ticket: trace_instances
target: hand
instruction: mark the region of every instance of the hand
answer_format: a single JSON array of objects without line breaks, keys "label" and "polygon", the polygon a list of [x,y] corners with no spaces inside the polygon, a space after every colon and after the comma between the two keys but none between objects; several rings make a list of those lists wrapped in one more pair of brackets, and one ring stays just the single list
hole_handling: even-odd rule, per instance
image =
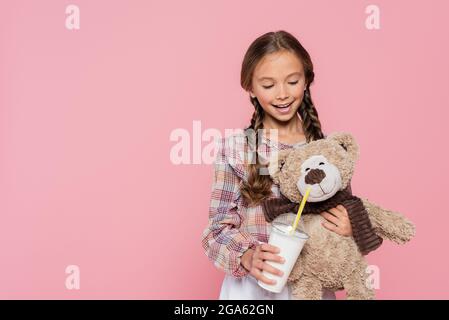
[{"label": "hand", "polygon": [[319,214],[326,219],[322,224],[325,228],[338,234],[342,236],[353,236],[352,229],[347,210],[341,205],[337,205],[337,207],[329,209],[328,212],[323,212]]},{"label": "hand", "polygon": [[264,262],[265,260],[273,261],[279,263],[285,263],[285,259],[275,253],[281,252],[278,247],[264,243],[256,246],[256,248],[247,250],[243,255],[241,259],[241,263],[250,273],[253,276],[258,280],[267,284],[272,285],[276,284],[276,280],[271,280],[266,277],[262,274],[262,270],[266,270],[264,271],[280,276],[284,275],[282,271]]}]

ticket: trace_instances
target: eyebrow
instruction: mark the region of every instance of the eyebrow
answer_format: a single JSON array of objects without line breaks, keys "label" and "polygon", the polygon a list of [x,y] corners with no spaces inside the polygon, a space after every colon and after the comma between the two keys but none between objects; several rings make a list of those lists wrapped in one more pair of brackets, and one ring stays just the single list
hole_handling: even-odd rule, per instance
[{"label": "eyebrow", "polygon": [[[268,80],[274,80],[274,78],[270,77],[262,77],[257,80],[260,81],[267,79]],[[300,75],[303,73],[299,72],[294,72],[292,73],[288,75],[287,74],[287,78],[291,76],[296,74]]]}]

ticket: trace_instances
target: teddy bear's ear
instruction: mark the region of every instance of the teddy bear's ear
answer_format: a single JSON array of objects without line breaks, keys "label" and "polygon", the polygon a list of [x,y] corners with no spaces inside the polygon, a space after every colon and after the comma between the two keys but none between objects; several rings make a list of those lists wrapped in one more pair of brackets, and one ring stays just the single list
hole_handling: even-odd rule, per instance
[{"label": "teddy bear's ear", "polygon": [[268,171],[271,177],[275,184],[279,184],[279,175],[286,160],[288,156],[292,150],[290,149],[286,149],[288,150],[282,150],[278,152],[273,154],[273,155],[270,159],[268,167]]},{"label": "teddy bear's ear", "polygon": [[337,142],[344,150],[348,152],[350,156],[354,161],[358,159],[359,157],[359,147],[355,139],[351,134],[343,132],[337,132],[329,135],[325,138],[328,139],[333,140]]}]

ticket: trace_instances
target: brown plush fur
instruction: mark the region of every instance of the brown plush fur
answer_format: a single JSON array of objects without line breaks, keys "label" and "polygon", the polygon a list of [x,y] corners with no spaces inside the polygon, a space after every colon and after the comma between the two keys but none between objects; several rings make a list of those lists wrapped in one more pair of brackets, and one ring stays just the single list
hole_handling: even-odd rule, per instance
[{"label": "brown plush fur", "polygon": [[[310,237],[307,241],[289,277],[289,282],[293,282],[293,296],[298,299],[321,299],[322,288],[327,288],[335,291],[345,288],[347,293],[347,299],[375,299],[375,291],[365,284],[368,276],[366,272],[367,264],[352,237],[341,236],[334,232],[328,230],[320,224],[325,220],[319,215],[310,214],[302,216],[299,228],[306,232]],[[282,193],[292,201],[299,202],[303,199],[296,185],[301,173],[300,168],[302,162],[314,155],[323,155],[340,170],[342,189],[346,188],[352,177],[356,160],[359,155],[359,149],[353,137],[346,133],[335,133],[324,139],[314,141],[301,148],[280,151],[276,157],[270,161],[269,172],[274,182],[278,184]],[[415,228],[413,224],[400,214],[382,208],[366,199],[361,198],[366,209],[375,232],[384,239],[388,239],[398,244],[402,244],[410,240],[415,234]]]}]

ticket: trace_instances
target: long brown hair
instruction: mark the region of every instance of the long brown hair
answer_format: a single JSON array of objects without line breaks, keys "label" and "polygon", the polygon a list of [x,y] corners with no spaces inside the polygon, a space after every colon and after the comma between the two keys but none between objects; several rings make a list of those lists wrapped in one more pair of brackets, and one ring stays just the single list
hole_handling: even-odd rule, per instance
[{"label": "long brown hair", "polygon": [[[295,37],[289,33],[283,30],[275,32],[269,32],[257,38],[249,47],[243,59],[241,71],[241,86],[246,91],[250,91],[252,87],[252,78],[254,70],[259,61],[266,55],[277,52],[281,50],[287,50],[295,54],[302,61],[304,69],[306,86],[303,101],[298,109],[298,113],[302,120],[302,127],[306,137],[307,142],[324,138],[319,120],[317,111],[312,101],[310,90],[310,86],[314,79],[313,65],[309,54]],[[268,174],[260,175],[258,170],[266,165],[259,164],[258,153],[258,130],[263,128],[263,121],[265,113],[257,99],[250,96],[250,100],[255,109],[250,124],[245,130],[247,138],[255,132],[255,145],[248,140],[248,144],[251,152],[255,152],[255,163],[251,162],[248,166],[248,181],[243,181],[240,189],[241,194],[248,205],[253,206],[257,205],[263,200],[272,195],[271,188],[273,182]],[[252,133],[248,133],[250,129]]]}]

